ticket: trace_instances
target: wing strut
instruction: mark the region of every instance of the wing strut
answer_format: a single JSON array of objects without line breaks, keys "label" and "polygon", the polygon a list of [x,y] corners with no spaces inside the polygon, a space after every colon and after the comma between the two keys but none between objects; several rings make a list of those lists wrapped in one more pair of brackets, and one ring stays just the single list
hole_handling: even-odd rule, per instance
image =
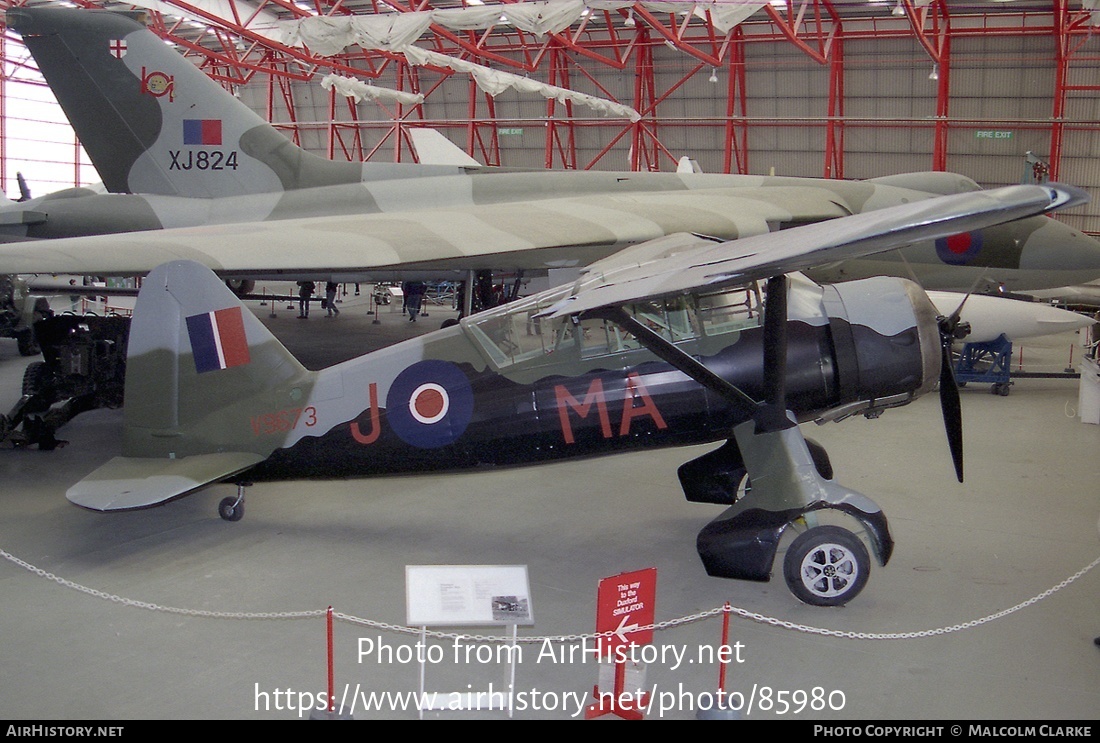
[{"label": "wing strut", "polygon": [[766,302],[764,308],[764,379],[766,403],[785,409],[785,380],[787,337],[786,327],[787,323],[787,280],[785,276],[777,276],[768,280],[766,288]]},{"label": "wing strut", "polygon": [[787,417],[786,402],[787,321],[788,279],[784,274],[770,278],[767,283],[764,310],[764,342],[763,373],[765,389],[765,401],[754,414],[757,433],[780,431],[797,425]]},{"label": "wing strut", "polygon": [[765,399],[763,403],[755,400],[737,387],[713,372],[698,360],[637,320],[620,306],[606,306],[582,313],[581,317],[591,317],[609,320],[634,336],[643,347],[702,385],[736,405],[749,417],[755,420],[757,432],[784,430],[797,425],[787,417],[786,406],[787,304],[788,280],[785,274],[768,279],[764,320],[764,360]]},{"label": "wing strut", "polygon": [[582,314],[581,316],[605,319],[617,325],[625,331],[630,333],[648,350],[708,389],[720,395],[741,409],[748,416],[754,416],[760,407],[758,402],[708,368],[695,358],[638,321],[620,306],[606,306]]}]

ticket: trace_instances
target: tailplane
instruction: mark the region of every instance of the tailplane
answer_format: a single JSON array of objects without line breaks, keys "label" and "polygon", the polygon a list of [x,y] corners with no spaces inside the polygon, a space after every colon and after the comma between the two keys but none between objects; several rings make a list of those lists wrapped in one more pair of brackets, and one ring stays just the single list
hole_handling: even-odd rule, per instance
[{"label": "tailplane", "polygon": [[145,280],[138,297],[129,338],[125,390],[123,453],[72,487],[66,495],[73,503],[97,510],[121,510],[152,506],[237,474],[263,461],[278,447],[296,409],[300,412],[314,378],[208,268],[189,261],[178,261],[155,268]]},{"label": "tailplane", "polygon": [[109,191],[207,198],[273,192],[362,181],[362,164],[326,160],[299,148],[143,25],[141,14],[52,7],[18,7],[7,10],[7,27],[20,33]]}]

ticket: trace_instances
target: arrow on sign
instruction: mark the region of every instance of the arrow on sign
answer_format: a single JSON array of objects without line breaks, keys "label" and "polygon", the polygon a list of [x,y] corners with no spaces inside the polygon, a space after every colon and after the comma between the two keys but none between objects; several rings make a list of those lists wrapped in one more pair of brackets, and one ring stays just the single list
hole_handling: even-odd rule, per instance
[{"label": "arrow on sign", "polygon": [[626,643],[629,642],[625,634],[637,631],[640,625],[636,623],[628,625],[626,623],[631,615],[627,614],[623,618],[618,627],[613,634],[619,638],[621,642]]}]

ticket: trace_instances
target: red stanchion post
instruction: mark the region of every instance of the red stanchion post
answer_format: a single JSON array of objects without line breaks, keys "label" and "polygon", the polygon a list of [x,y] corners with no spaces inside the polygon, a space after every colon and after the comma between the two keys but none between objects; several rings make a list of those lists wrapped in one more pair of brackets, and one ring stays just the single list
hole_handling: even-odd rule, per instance
[{"label": "red stanchion post", "polygon": [[[725,695],[725,687],[728,662],[728,655],[723,653],[720,657],[719,678],[718,685],[719,699],[723,699]],[[729,626],[729,617],[731,606],[727,601],[724,606],[721,648],[728,648]]]},{"label": "red stanchion post", "polygon": [[328,677],[328,694],[329,700],[328,709],[329,713],[334,711],[335,688],[334,683],[334,644],[333,621],[333,607],[329,606],[327,612],[327,655]]},{"label": "red stanchion post", "polygon": [[703,720],[732,720],[739,719],[740,715],[738,709],[733,708],[732,701],[726,692],[727,670],[731,659],[730,655],[729,634],[731,606],[727,601],[724,605],[719,660],[719,671],[717,692],[712,702],[709,706],[699,708],[696,717]]}]

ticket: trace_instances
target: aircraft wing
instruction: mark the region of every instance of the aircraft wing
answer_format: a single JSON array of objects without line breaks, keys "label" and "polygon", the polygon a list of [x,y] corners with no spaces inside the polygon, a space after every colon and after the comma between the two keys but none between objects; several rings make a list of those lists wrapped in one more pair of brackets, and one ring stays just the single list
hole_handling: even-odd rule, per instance
[{"label": "aircraft wing", "polygon": [[[376,269],[540,269],[586,265],[628,246],[679,232],[711,235],[727,240],[763,233],[780,225],[821,221],[846,216],[851,212],[824,188],[782,187],[706,189],[542,199],[383,213],[362,213],[44,240],[29,244],[0,245],[0,274],[143,275],[164,262],[182,259],[193,260],[224,276],[364,272]],[[409,204],[416,204],[419,185],[411,182],[403,199]]]},{"label": "aircraft wing", "polygon": [[603,307],[620,305],[639,300],[674,295],[694,289],[747,282],[903,247],[918,241],[932,240],[1051,211],[1088,197],[1078,188],[1057,184],[1023,185],[940,197],[777,232],[716,244],[693,235],[672,236],[646,245],[628,248],[588,267],[589,281],[582,277],[576,292],[544,313],[548,316],[572,315]]},{"label": "aircraft wing", "polygon": [[264,456],[248,452],[222,452],[196,455],[175,459],[114,457],[68,490],[66,496],[73,503],[94,510],[124,510],[142,508],[162,503],[241,472],[263,461]]}]

